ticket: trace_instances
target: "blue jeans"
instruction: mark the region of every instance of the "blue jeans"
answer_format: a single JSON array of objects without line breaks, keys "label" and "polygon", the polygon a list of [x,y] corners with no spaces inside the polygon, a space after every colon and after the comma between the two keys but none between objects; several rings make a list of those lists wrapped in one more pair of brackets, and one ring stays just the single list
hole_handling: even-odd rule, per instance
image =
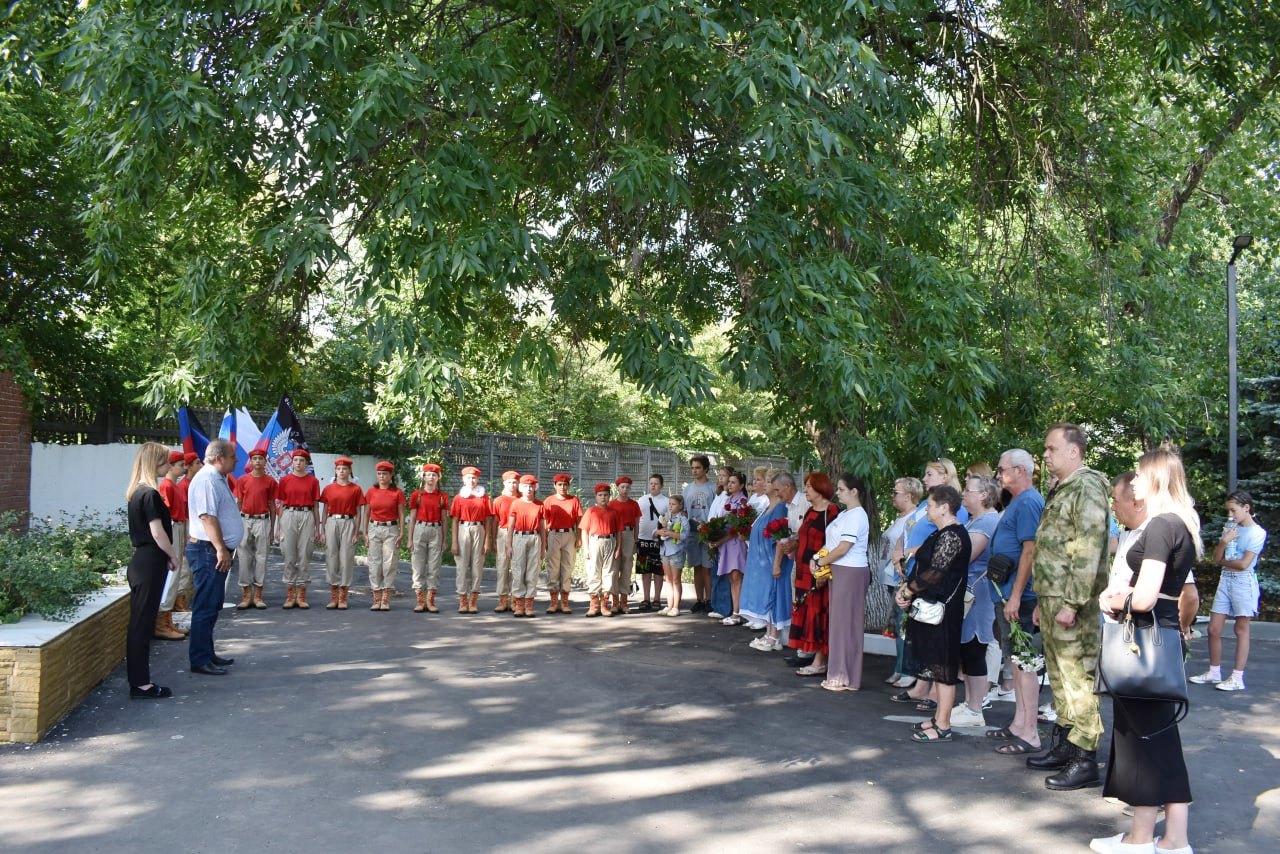
[{"label": "blue jeans", "polygon": [[210,542],[200,541],[186,545],[186,557],[194,579],[194,596],[192,605],[191,624],[188,640],[190,666],[198,667],[210,664],[214,654],[213,631],[224,601],[226,573],[217,571],[216,564],[217,560],[216,551]]},{"label": "blue jeans", "polygon": [[712,610],[725,616],[730,616],[733,612],[731,583],[728,575],[721,576],[716,574],[716,570],[713,566],[712,571],[710,602]]}]

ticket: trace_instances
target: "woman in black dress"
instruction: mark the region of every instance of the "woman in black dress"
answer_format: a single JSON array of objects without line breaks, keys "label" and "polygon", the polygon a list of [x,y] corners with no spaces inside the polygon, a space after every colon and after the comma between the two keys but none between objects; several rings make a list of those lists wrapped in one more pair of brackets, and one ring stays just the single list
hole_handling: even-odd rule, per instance
[{"label": "woman in black dress", "polygon": [[[1191,851],[1188,840],[1188,816],[1191,791],[1178,728],[1172,724],[1178,707],[1174,702],[1113,698],[1115,708],[1114,727],[1104,795],[1122,800],[1135,809],[1130,833],[1092,840],[1089,847],[1100,852],[1132,851],[1156,841],[1155,851]],[[1145,502],[1148,521],[1125,557],[1134,575],[1132,585],[1111,587],[1099,597],[1103,611],[1115,615],[1123,611],[1129,595],[1134,615],[1150,613],[1159,626],[1178,628],[1178,596],[1196,559],[1203,551],[1199,519],[1188,491],[1181,458],[1172,451],[1161,449],[1145,453],[1139,460],[1133,484],[1134,500]],[[1166,813],[1164,839],[1153,837],[1158,808],[1163,805]]]},{"label": "woman in black dress", "polygon": [[167,574],[175,565],[171,518],[156,486],[168,468],[168,447],[155,443],[146,443],[139,449],[126,492],[129,535],[135,552],[128,565],[127,576],[132,593],[130,618],[127,637],[127,670],[131,699],[158,699],[172,696],[171,689],[154,684],[150,679],[149,652],[156,618]]},{"label": "woman in black dress", "polygon": [[913,740],[920,742],[947,741],[952,739],[950,720],[960,676],[961,631],[963,620],[964,587],[970,562],[971,542],[967,531],[956,518],[961,506],[961,494],[951,485],[938,485],[928,490],[927,517],[937,528],[918,549],[913,571],[896,594],[897,604],[906,611],[913,599],[946,603],[942,623],[934,625],[912,620],[907,633],[911,659],[917,663],[917,678],[934,682],[937,692],[936,711],[932,720],[917,726],[912,734]]}]

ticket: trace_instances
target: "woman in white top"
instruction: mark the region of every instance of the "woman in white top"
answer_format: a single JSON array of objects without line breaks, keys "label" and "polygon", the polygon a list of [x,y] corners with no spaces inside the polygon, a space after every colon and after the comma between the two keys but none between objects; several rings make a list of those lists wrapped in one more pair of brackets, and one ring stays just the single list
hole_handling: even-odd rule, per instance
[{"label": "woman in white top", "polygon": [[839,478],[836,491],[838,500],[845,508],[826,529],[825,556],[815,557],[814,561],[818,567],[831,566],[827,678],[821,683],[824,689],[835,691],[856,691],[861,688],[865,603],[870,580],[867,548],[871,530],[870,515],[875,513],[874,501],[863,479],[849,472]]},{"label": "woman in white top", "polygon": [[637,531],[637,550],[642,559],[640,568],[643,600],[637,609],[643,612],[651,611],[660,596],[663,577],[660,543],[655,533],[663,517],[667,515],[669,508],[669,498],[663,494],[664,478],[660,473],[653,473],[648,480],[648,493],[639,499],[641,514]]},{"label": "woman in white top", "polygon": [[748,498],[748,504],[756,510],[757,514],[763,514],[771,506],[771,498],[767,490],[769,469],[765,466],[758,466],[753,469],[753,477],[751,485],[752,493]]}]

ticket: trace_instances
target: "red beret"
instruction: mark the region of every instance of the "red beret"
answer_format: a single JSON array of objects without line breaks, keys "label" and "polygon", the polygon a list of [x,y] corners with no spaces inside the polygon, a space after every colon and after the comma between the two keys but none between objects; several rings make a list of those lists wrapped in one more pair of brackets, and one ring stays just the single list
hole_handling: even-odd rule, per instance
[{"label": "red beret", "polygon": [[615,480],[615,484],[632,484],[633,480],[629,477],[624,475],[619,477]]},{"label": "red beret", "polygon": [[255,448],[250,450],[248,455],[251,459],[256,456],[260,456],[266,459],[267,455],[266,450]]},{"label": "red beret", "polygon": [[558,483],[562,482],[567,483],[571,482],[571,476],[565,473],[558,473],[553,478],[553,482]]},{"label": "red beret", "polygon": [[427,463],[422,466],[423,473],[432,472],[439,474],[443,473],[440,465],[433,463]]},{"label": "red beret", "polygon": [[593,493],[598,493],[602,491],[607,492],[612,492],[612,486],[607,483],[597,483],[594,488]]},{"label": "red beret", "polygon": [[460,474],[464,476],[468,474],[472,474],[478,477],[481,476],[481,471],[479,468],[472,466],[467,466],[462,469]]},{"label": "red beret", "polygon": [[307,450],[303,448],[297,448],[292,451],[292,458],[301,457],[306,459],[310,462],[311,456]]},{"label": "red beret", "polygon": [[510,480],[520,480],[524,482],[518,472],[513,470],[509,470],[503,473],[502,478],[503,482]]},{"label": "red beret", "polygon": [[190,464],[199,460],[199,455],[193,452],[186,452],[183,457],[185,463]]},{"label": "red beret", "polygon": [[342,465],[350,467],[353,465],[353,461],[348,457],[342,456],[337,458],[334,462],[335,467]]},{"label": "red beret", "polygon": [[185,461],[184,460],[184,452],[177,450],[170,450],[168,456],[168,462],[171,464]]},{"label": "red beret", "polygon": [[387,461],[379,461],[375,467],[376,471],[383,471],[394,472],[395,468],[391,462]]},{"label": "red beret", "polygon": [[534,475],[530,474],[526,474],[519,478],[521,484],[527,484],[538,485],[538,480]]}]

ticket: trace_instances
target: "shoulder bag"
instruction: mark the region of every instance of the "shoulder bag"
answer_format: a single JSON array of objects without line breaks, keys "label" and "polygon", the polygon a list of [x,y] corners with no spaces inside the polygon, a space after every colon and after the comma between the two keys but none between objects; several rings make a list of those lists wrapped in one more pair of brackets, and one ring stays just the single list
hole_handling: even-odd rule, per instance
[{"label": "shoulder bag", "polygon": [[1169,724],[1153,733],[1141,736],[1145,740],[1174,726],[1186,717],[1189,708],[1182,638],[1179,629],[1157,625],[1153,615],[1151,624],[1139,623],[1133,614],[1130,595],[1126,600],[1123,617],[1115,623],[1108,622],[1103,624],[1095,693],[1113,696],[1118,712],[1124,715],[1123,700],[1132,699],[1167,701],[1176,705],[1173,717]]},{"label": "shoulder bag", "polygon": [[963,576],[953,592],[945,601],[928,601],[921,598],[915,598],[911,600],[909,615],[912,620],[929,625],[940,625],[944,618],[946,606],[965,585],[965,579]]}]

